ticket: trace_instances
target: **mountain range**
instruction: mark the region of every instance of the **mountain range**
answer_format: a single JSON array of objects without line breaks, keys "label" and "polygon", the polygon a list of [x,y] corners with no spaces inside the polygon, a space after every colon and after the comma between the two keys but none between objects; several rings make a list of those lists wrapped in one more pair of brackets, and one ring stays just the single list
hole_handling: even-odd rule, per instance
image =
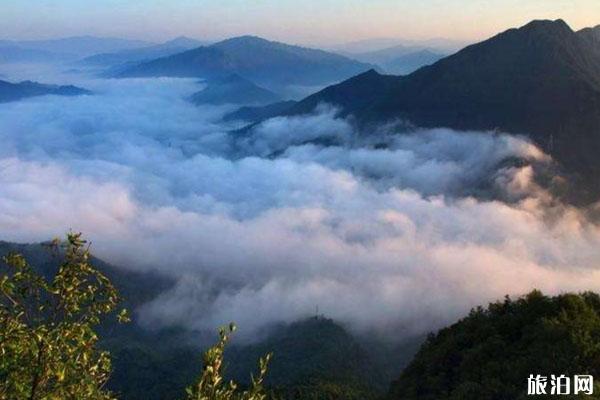
[{"label": "mountain range", "polygon": [[381,38],[372,38],[349,42],[340,44],[330,47],[331,51],[348,56],[352,58],[360,58],[360,55],[375,54],[380,51],[384,52],[394,48],[398,49],[405,48],[407,52],[411,52],[426,49],[434,49],[443,53],[454,53],[469,44],[464,41],[445,38],[433,38],[420,40],[418,39],[407,39],[387,37]]},{"label": "mountain range", "polygon": [[480,43],[469,46],[455,54],[406,76],[382,75],[372,70],[325,89],[305,99],[284,113],[288,115],[312,112],[319,103],[336,104],[341,110],[340,115],[353,115],[361,126],[392,120],[407,120],[420,127],[448,127],[461,130],[498,130],[510,133],[527,135],[538,145],[547,152],[579,183],[576,196],[578,201],[592,201],[600,195],[600,128],[600,49],[598,43],[599,27],[575,32],[563,21],[538,20],[517,29],[511,29]]},{"label": "mountain range", "polygon": [[153,43],[139,40],[133,40],[117,38],[109,38],[89,36],[78,36],[74,37],[40,40],[0,40],[0,61],[9,62],[19,62],[24,61],[28,62],[51,61],[70,61],[100,53],[112,52],[129,49],[134,49],[153,45]]},{"label": "mountain range", "polygon": [[380,65],[386,72],[395,75],[405,75],[413,72],[424,66],[430,65],[445,57],[447,55],[427,49],[424,49],[395,57]]},{"label": "mountain range", "polygon": [[15,101],[30,97],[46,95],[73,96],[91,94],[91,92],[85,89],[70,85],[63,86],[43,84],[30,81],[25,81],[18,83],[12,83],[0,80],[0,103]]},{"label": "mountain range", "polygon": [[163,43],[144,47],[123,49],[115,52],[96,54],[85,58],[80,62],[87,65],[110,66],[128,63],[140,62],[144,61],[172,55],[205,45],[206,43],[194,39],[181,36]]},{"label": "mountain range", "polygon": [[398,44],[393,46],[365,52],[357,53],[341,53],[362,62],[378,65],[381,69],[387,73],[397,75],[402,75],[410,73],[424,66],[432,64],[447,55],[450,51],[446,49],[440,49],[433,47],[425,47],[414,44]]},{"label": "mountain range", "polygon": [[4,41],[0,41],[0,63],[27,63],[50,62],[60,61],[69,56],[62,54],[49,52],[49,51],[33,49],[23,48],[11,43]]},{"label": "mountain range", "polygon": [[115,77],[157,77],[161,76],[213,78],[234,74],[238,74],[258,84],[267,86],[288,85],[316,85],[327,84],[345,79],[375,67],[343,56],[319,50],[290,45],[266,40],[255,36],[243,36],[222,41],[210,46],[201,47],[177,54],[138,64],[115,74]]}]

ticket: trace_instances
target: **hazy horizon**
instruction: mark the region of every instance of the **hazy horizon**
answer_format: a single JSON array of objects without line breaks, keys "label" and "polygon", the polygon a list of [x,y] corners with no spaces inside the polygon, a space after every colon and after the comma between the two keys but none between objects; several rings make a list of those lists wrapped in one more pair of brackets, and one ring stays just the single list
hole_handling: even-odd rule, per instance
[{"label": "hazy horizon", "polygon": [[249,34],[295,44],[318,46],[332,46],[362,40],[388,38],[407,40],[423,40],[440,38],[468,42],[481,40],[512,27],[521,26],[534,19],[563,19],[575,30],[600,24],[600,3],[592,0],[560,0],[550,3],[542,0],[532,0],[524,4],[515,0],[507,0],[493,4],[478,0],[457,0],[445,1],[433,0],[396,2],[385,0],[368,2],[334,0],[322,1],[307,0],[300,10],[292,2],[268,0],[259,4],[239,1],[218,2],[211,0],[203,1],[179,0],[168,2],[161,0],[131,0],[123,2],[112,0],[101,0],[91,4],[80,4],[72,0],[41,0],[34,9],[21,1],[5,0],[2,8],[2,39],[21,40],[49,39],[78,36],[115,37],[159,42],[182,36],[211,41]]}]

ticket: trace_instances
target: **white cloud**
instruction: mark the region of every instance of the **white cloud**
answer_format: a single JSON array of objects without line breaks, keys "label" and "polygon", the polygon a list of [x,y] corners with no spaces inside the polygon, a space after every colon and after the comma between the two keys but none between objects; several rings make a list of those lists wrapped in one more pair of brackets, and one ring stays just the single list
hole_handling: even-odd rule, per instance
[{"label": "white cloud", "polygon": [[[534,168],[508,162],[515,157],[539,165],[550,160],[524,139],[478,132],[460,133],[443,129],[420,131],[407,135],[360,136],[346,120],[336,119],[333,109],[325,108],[307,117],[280,118],[263,123],[242,140],[231,135],[217,122],[224,109],[195,108],[180,99],[190,90],[190,82],[174,80],[95,82],[97,96],[68,99],[46,98],[0,106],[0,239],[20,241],[43,240],[71,229],[84,231],[99,256],[118,265],[138,269],[156,268],[179,279],[176,287],[143,308],[141,315],[145,324],[183,324],[201,330],[234,320],[249,334],[272,322],[293,320],[312,314],[316,308],[356,329],[401,330],[414,334],[448,323],[479,303],[538,288],[554,293],[565,290],[600,289],[600,230],[577,209],[559,204],[548,207],[550,195],[533,183]],[[467,196],[472,188],[486,183],[514,197],[510,204]],[[318,138],[336,144],[328,147],[306,141]],[[378,141],[387,144],[385,150],[373,145]]]}]

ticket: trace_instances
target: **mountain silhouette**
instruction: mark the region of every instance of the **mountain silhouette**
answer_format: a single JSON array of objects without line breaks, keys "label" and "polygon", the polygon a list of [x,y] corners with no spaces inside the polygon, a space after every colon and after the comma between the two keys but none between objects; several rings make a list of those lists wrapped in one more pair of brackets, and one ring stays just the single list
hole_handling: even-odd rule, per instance
[{"label": "mountain silhouette", "polygon": [[333,53],[275,42],[252,36],[243,36],[226,40],[206,47],[202,47],[132,66],[118,73],[115,77],[154,77],[159,76],[211,78],[237,74],[260,84],[273,85],[312,85],[325,84],[342,80],[372,68],[372,65],[362,63]]},{"label": "mountain silhouette", "polygon": [[595,45],[599,28],[576,33],[563,21],[540,20],[532,22],[518,29],[511,29],[483,42],[469,46],[457,53],[404,77],[387,76],[371,71],[325,89],[303,100],[286,113],[295,114],[310,112],[320,103],[332,103],[342,108],[342,115],[352,114],[361,123],[405,119],[420,127],[437,127],[442,126],[463,130],[499,130],[511,133],[529,135],[534,142],[554,157],[566,171],[584,182],[578,195],[581,199],[594,200],[600,193],[600,124],[600,53]]},{"label": "mountain silhouette", "polygon": [[211,104],[215,105],[228,104],[253,105],[263,105],[279,101],[279,96],[273,92],[256,85],[250,81],[234,74],[222,78],[210,80],[207,85],[206,88],[192,95],[191,101],[196,104]]},{"label": "mountain silhouette", "polygon": [[389,61],[382,65],[382,67],[386,72],[397,75],[403,75],[411,73],[424,66],[432,64],[446,56],[443,54],[426,49],[402,55]]},{"label": "mountain silhouette", "polygon": [[578,35],[583,38],[587,40],[589,40],[594,44],[600,46],[600,25],[597,26],[589,28],[585,28],[577,32]]},{"label": "mountain silhouette", "polygon": [[52,53],[65,59],[75,59],[101,53],[113,52],[128,49],[132,49],[149,46],[154,44],[146,41],[107,37],[96,37],[87,35],[83,36],[38,40],[24,40],[20,41],[4,40],[0,41],[0,47],[5,46],[11,46],[18,47],[25,50],[35,50]]},{"label": "mountain silhouette", "polygon": [[175,54],[204,45],[204,42],[181,36],[161,44],[131,49],[120,50],[116,52],[96,54],[85,58],[81,60],[82,64],[107,66],[120,64],[140,62],[150,60]]},{"label": "mountain silhouette", "polygon": [[90,91],[71,85],[63,86],[42,84],[30,81],[25,81],[18,83],[12,83],[0,80],[0,103],[15,101],[30,97],[46,95],[75,96],[87,94],[91,94]]}]

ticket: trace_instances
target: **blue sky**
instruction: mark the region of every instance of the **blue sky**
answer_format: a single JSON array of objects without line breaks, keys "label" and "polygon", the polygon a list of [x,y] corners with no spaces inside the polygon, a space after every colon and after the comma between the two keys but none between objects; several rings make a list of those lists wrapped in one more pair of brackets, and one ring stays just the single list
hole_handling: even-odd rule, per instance
[{"label": "blue sky", "polygon": [[330,44],[376,37],[398,37],[412,39],[443,37],[455,39],[474,40],[483,38],[510,27],[521,25],[534,18],[564,18],[574,29],[600,24],[600,0],[328,0],[54,0],[0,0],[0,38],[34,38],[68,36],[86,34],[160,40],[182,35],[205,39],[218,39],[243,34],[255,34],[269,38],[303,44]]}]

